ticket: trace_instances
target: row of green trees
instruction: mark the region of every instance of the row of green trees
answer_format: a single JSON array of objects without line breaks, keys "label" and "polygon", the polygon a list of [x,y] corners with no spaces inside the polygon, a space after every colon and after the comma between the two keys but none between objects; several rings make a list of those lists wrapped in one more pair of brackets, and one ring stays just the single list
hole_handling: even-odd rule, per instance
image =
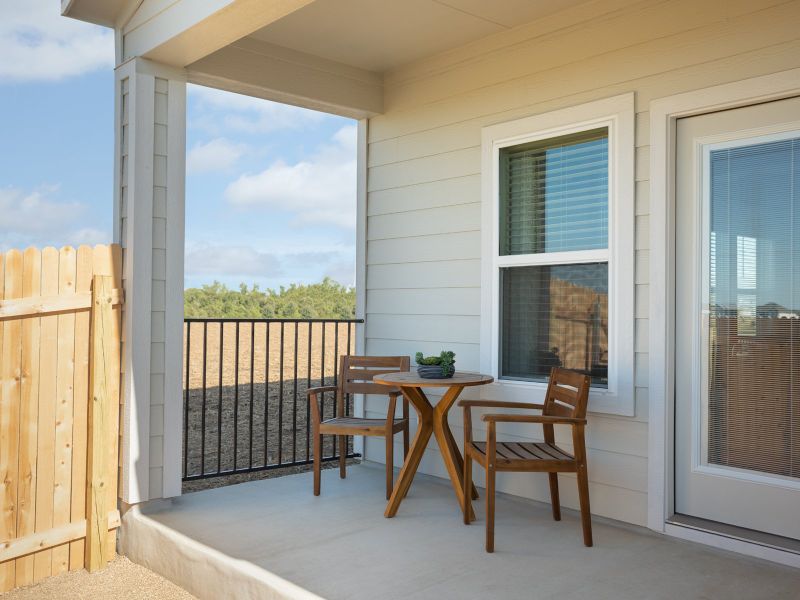
[{"label": "row of green trees", "polygon": [[238,290],[233,290],[218,282],[198,288],[186,289],[184,294],[185,302],[184,310],[186,318],[297,318],[301,319],[320,318],[336,318],[347,319],[355,317],[355,289],[343,286],[329,278],[325,278],[321,283],[306,285],[293,284],[287,288],[282,287],[277,291],[270,289],[263,291],[256,285],[249,287],[245,284],[241,284]]}]

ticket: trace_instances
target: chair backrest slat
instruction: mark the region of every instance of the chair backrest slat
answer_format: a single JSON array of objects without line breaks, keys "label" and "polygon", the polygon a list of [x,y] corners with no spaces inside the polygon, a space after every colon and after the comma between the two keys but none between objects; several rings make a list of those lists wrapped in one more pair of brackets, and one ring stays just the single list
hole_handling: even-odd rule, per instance
[{"label": "chair backrest slat", "polygon": [[341,357],[339,377],[339,386],[343,394],[378,394],[385,395],[392,392],[399,392],[399,389],[372,382],[374,376],[397,372],[408,372],[410,367],[410,360],[408,356],[354,356],[346,355]]},{"label": "chair backrest slat", "polygon": [[573,371],[560,368],[552,368],[543,409],[544,415],[578,418],[582,419],[586,417],[589,391],[591,381],[589,376]]}]

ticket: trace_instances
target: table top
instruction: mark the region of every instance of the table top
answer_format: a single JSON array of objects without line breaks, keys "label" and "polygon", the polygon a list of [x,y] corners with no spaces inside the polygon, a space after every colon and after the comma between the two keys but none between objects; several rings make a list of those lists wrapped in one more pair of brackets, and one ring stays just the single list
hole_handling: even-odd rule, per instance
[{"label": "table top", "polygon": [[446,387],[461,386],[465,387],[489,384],[494,381],[493,377],[486,375],[476,373],[462,372],[457,372],[450,378],[442,378],[432,379],[419,377],[415,371],[408,372],[399,372],[386,374],[374,377],[373,381],[379,384],[390,385],[398,387]]}]

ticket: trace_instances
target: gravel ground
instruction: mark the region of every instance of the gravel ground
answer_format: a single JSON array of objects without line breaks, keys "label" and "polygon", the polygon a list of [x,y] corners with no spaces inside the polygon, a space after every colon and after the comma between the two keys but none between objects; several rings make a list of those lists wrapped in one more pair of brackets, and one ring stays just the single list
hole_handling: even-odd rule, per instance
[{"label": "gravel ground", "polygon": [[4,600],[162,600],[193,600],[194,596],[153,572],[123,557],[119,556],[104,569],[91,575],[86,570],[74,571],[51,577],[37,584],[8,592],[2,596]]}]

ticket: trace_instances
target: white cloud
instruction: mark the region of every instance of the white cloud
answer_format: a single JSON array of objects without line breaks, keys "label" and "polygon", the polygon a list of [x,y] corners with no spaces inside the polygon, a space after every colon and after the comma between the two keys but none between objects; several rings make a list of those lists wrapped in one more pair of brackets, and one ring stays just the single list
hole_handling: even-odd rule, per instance
[{"label": "white cloud", "polygon": [[230,170],[247,150],[247,145],[235,143],[223,138],[217,138],[207,142],[195,144],[187,154],[187,171],[194,173],[225,171]]},{"label": "white cloud", "polygon": [[333,136],[331,143],[322,146],[309,159],[292,164],[276,161],[262,172],[254,174],[244,174],[225,188],[225,199],[233,205],[244,208],[259,208],[283,211],[293,213],[297,224],[307,224],[324,223],[350,229],[355,227],[356,183],[356,126],[345,126]]},{"label": "white cloud", "polygon": [[114,63],[114,36],[111,30],[60,16],[58,0],[4,0],[0,9],[0,81],[53,81],[103,68],[112,68]]},{"label": "white cloud", "polygon": [[273,277],[282,273],[280,262],[273,254],[256,250],[250,246],[238,245],[229,246],[206,244],[191,244],[186,248],[185,263],[185,270],[187,275],[194,276],[209,276],[219,278],[223,276],[252,277]]},{"label": "white cloud", "polygon": [[242,282],[253,282],[265,284],[269,287],[297,282],[320,282],[324,276],[329,276],[345,285],[353,285],[355,267],[351,248],[336,245],[306,246],[304,250],[292,250],[281,252],[265,251],[246,244],[196,243],[188,242],[185,255],[185,273],[191,287],[216,280],[235,286]]},{"label": "white cloud", "polygon": [[195,85],[188,85],[190,98],[196,101],[197,105],[190,126],[216,134],[233,131],[251,134],[265,133],[283,129],[299,129],[322,121],[326,117],[323,113],[285,104],[278,103],[258,98]]},{"label": "white cloud", "polygon": [[59,187],[54,185],[43,185],[32,191],[26,192],[18,188],[10,187],[0,188],[0,245],[5,249],[16,247],[23,248],[31,245],[40,246],[51,245],[55,246],[106,243],[110,242],[110,233],[100,229],[86,226],[87,205],[78,202],[60,201],[56,197]]}]

